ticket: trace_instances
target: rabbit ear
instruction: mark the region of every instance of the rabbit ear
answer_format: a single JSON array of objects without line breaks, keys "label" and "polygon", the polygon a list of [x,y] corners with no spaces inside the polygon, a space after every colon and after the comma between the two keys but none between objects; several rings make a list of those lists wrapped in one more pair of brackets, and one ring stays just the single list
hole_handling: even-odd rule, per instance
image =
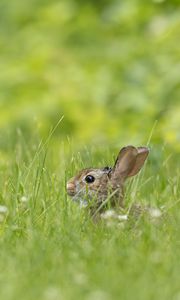
[{"label": "rabbit ear", "polygon": [[148,153],[149,152],[147,148],[143,147],[136,148],[132,146],[128,146],[121,149],[117,158],[114,166],[111,173],[111,179],[112,183],[120,182],[124,181],[127,177],[132,176],[138,173],[143,165],[145,160],[146,160]]},{"label": "rabbit ear", "polygon": [[144,164],[145,160],[146,160],[149,153],[149,149],[146,147],[138,147],[137,149],[138,153],[136,158],[136,162],[135,162],[134,166],[131,171],[128,175],[128,177],[131,176],[133,176],[137,174],[140,170]]},{"label": "rabbit ear", "polygon": [[128,176],[131,172],[135,164],[138,152],[136,148],[132,146],[129,146],[122,148],[119,153],[114,166],[111,173],[111,181],[117,181],[119,182],[123,180],[128,177]]}]

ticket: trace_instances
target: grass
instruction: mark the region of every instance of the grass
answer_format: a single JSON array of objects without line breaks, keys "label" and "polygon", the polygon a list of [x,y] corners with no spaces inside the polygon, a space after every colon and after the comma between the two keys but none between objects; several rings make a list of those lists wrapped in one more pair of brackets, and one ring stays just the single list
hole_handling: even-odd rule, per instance
[{"label": "grass", "polygon": [[[0,268],[0,300],[57,300],[82,299],[92,300],[131,299],[144,300],[149,299],[180,300],[179,274],[180,266],[179,236],[180,222],[179,212],[180,200],[179,189],[180,115],[179,86],[179,11],[179,4],[177,0],[166,1],[118,0],[107,1],[77,0],[15,1],[0,0],[0,68]],[[128,221],[118,225],[93,224],[87,212],[81,209],[66,196],[65,181],[83,167],[111,165],[120,147],[130,144],[137,146],[147,143],[150,131],[150,155],[146,166],[138,177],[126,183],[126,199],[127,209],[133,201],[159,208],[163,207],[163,217],[153,222],[146,216],[137,221]],[[41,137],[46,135],[52,123],[58,123],[45,140],[41,141]],[[65,116],[61,125],[57,130],[61,115]]]},{"label": "grass", "polygon": [[[153,168],[159,164],[157,160],[154,164],[150,156],[146,169],[139,176],[127,183],[126,203],[137,201],[157,207],[164,206],[162,218],[155,222],[144,216],[138,221],[115,224],[108,226],[104,224],[93,224],[87,212],[82,210],[67,197],[65,189],[66,177],[69,177],[82,167],[81,155],[79,154],[69,163],[72,154],[65,154],[61,151],[61,159],[53,156],[53,147],[49,140],[37,147],[35,140],[26,145],[20,136],[14,155],[8,163],[1,167],[1,200],[0,204],[8,208],[8,214],[1,212],[0,235],[0,274],[1,300],[18,299],[28,300],[37,299],[41,300],[68,299],[106,299],[180,299],[179,274],[180,265],[179,238],[180,221],[178,212],[179,204],[179,190],[178,186],[179,174],[174,172],[173,176],[168,175],[168,168],[174,164],[172,159],[163,158],[164,163],[157,174]],[[112,158],[112,151],[107,152],[102,149],[100,162],[98,154],[93,148],[89,150],[94,164],[99,165]],[[9,150],[9,158],[13,151]]]}]

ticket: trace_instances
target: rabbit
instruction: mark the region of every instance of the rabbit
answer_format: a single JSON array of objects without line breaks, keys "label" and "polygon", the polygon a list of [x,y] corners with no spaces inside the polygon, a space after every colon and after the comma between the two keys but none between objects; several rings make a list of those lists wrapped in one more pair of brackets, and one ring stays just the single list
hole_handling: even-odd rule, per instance
[{"label": "rabbit", "polygon": [[79,202],[81,206],[86,206],[90,207],[91,214],[94,215],[95,212],[102,213],[106,210],[109,203],[111,207],[123,209],[124,207],[124,184],[127,178],[136,175],[140,171],[144,164],[147,158],[150,150],[146,147],[135,147],[130,145],[121,149],[118,155],[113,167],[95,168],[87,168],[82,170],[75,176],[68,181],[66,186],[67,190],[67,194],[72,197],[73,201]]}]

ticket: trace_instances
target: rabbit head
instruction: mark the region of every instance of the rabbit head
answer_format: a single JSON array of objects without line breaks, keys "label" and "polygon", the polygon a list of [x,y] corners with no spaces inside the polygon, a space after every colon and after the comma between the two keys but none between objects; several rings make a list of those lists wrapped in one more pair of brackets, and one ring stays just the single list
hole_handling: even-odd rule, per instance
[{"label": "rabbit head", "polygon": [[113,167],[95,168],[89,168],[81,170],[77,175],[70,179],[67,183],[67,193],[71,196],[73,200],[78,202],[82,205],[85,206],[90,203],[93,203],[93,206],[98,207],[108,198],[112,206],[119,205],[117,206],[123,207],[123,189],[124,183],[127,178],[135,175],[139,172],[143,165],[148,155],[149,151],[147,147],[140,147],[128,146],[121,149],[118,155]]}]

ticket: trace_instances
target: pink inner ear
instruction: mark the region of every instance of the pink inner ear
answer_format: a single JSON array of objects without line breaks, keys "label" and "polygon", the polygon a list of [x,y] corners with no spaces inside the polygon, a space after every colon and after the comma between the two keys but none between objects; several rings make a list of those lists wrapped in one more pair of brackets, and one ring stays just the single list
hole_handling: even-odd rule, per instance
[{"label": "pink inner ear", "polygon": [[146,160],[149,153],[149,152],[148,148],[144,147],[139,147],[137,148],[138,152],[136,159],[136,161],[131,171],[128,175],[128,177],[136,175],[140,170],[143,166],[145,161]]},{"label": "pink inner ear", "polygon": [[114,166],[112,170],[111,176],[111,180],[114,184],[118,184],[120,182],[124,181],[129,175],[129,174],[133,168],[136,161],[136,158],[138,154],[138,152],[136,148],[132,146],[129,146],[122,148],[119,153]]},{"label": "pink inner ear", "polygon": [[133,146],[128,146],[121,149],[117,158],[114,166],[111,173],[111,181],[113,185],[117,185],[121,182],[122,183],[128,177],[136,175],[139,172],[143,165],[148,155],[149,151],[146,147],[142,147],[136,148]]}]

